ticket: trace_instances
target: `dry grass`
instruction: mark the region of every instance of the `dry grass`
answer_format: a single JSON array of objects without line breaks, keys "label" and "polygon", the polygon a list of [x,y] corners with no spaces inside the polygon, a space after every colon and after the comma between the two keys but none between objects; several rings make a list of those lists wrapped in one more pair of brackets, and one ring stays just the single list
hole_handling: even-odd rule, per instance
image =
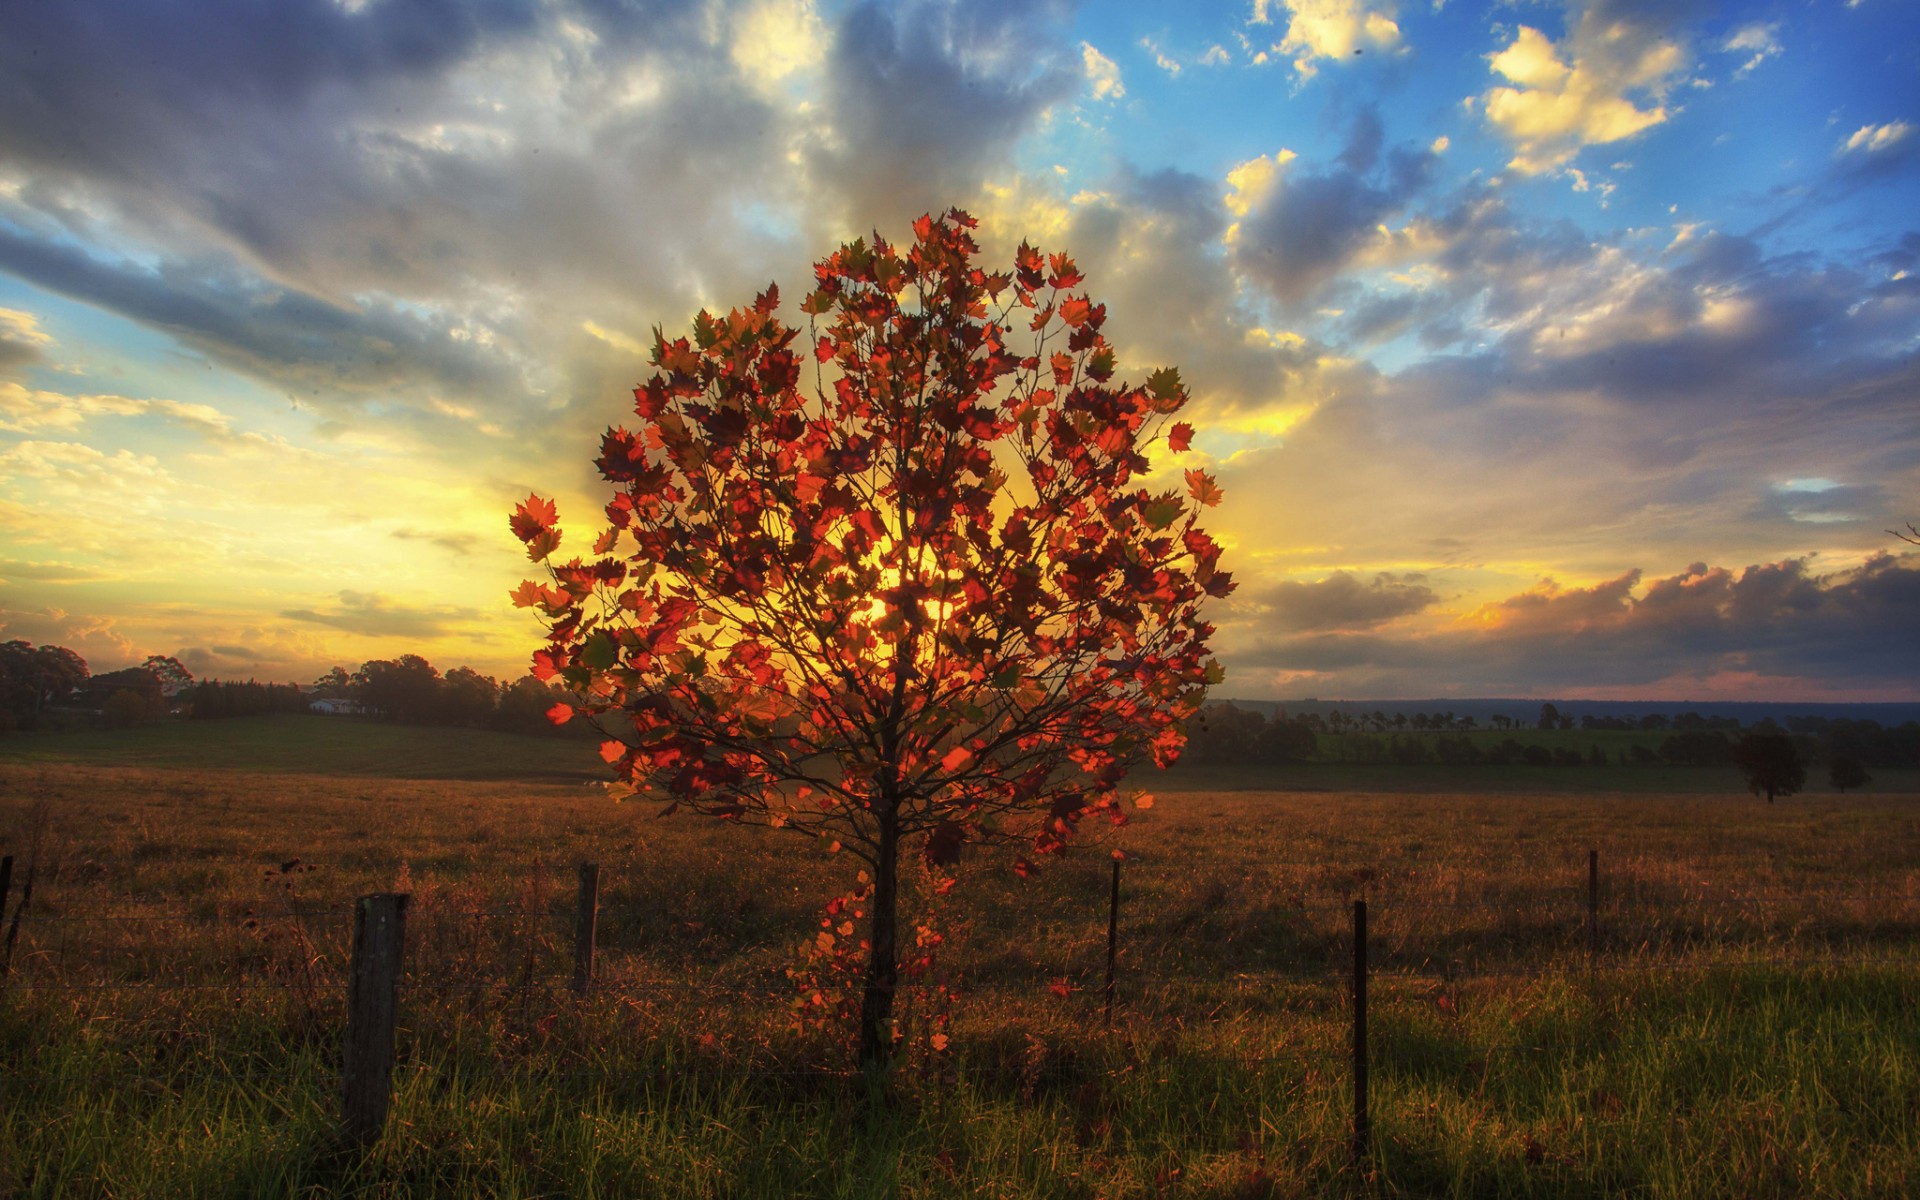
[{"label": "dry grass", "polygon": [[[937,916],[952,938],[938,971],[957,987],[947,1052],[929,1048],[933,1001],[910,999],[906,1066],[882,1115],[863,1107],[840,1076],[848,1058],[833,1030],[790,1031],[786,968],[856,864],[802,840],[618,807],[581,785],[418,781],[42,763],[0,763],[0,849],[19,852],[36,807],[50,816],[0,1032],[3,1073],[24,1083],[0,1145],[0,1190],[32,1194],[354,1194],[989,1195],[1899,1195],[1918,1177],[1913,950],[1920,920],[1920,796],[1878,795],[1762,803],[1746,797],[1172,792],[1132,824],[1024,881],[993,862],[973,861]],[[410,890],[406,1057],[392,1134],[374,1159],[344,1166],[326,1154],[348,906],[357,894]],[[1376,1151],[1357,1174],[1343,1153],[1346,905],[1368,898],[1377,965]],[[584,1004],[566,993],[574,863],[602,864],[601,990]],[[1119,1027],[1099,1019],[1109,849],[1125,852]],[[1601,855],[1604,966],[1584,973],[1587,849]],[[1888,964],[1808,966],[1799,960],[1877,958]]]}]

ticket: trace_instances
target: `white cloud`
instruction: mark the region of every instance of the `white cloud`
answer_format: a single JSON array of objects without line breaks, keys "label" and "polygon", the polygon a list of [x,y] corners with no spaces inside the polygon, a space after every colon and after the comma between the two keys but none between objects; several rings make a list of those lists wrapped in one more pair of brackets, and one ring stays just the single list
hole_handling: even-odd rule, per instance
[{"label": "white cloud", "polygon": [[1736,78],[1744,77],[1768,59],[1784,52],[1784,48],[1778,40],[1779,23],[1754,23],[1742,27],[1727,37],[1719,46],[1723,52],[1747,54],[1751,56],[1733,72]]},{"label": "white cloud", "polygon": [[1182,64],[1165,53],[1152,38],[1142,38],[1139,44],[1152,55],[1156,66],[1170,75],[1177,77],[1182,71]]},{"label": "white cloud", "polygon": [[1082,42],[1081,47],[1084,72],[1092,88],[1094,99],[1117,99],[1125,96],[1125,91],[1117,64],[1089,43]]},{"label": "white cloud", "polygon": [[[1284,38],[1273,49],[1292,56],[1295,70],[1304,80],[1316,74],[1318,60],[1344,61],[1362,52],[1365,48],[1388,49],[1400,41],[1400,30],[1395,18],[1397,4],[1372,0],[1282,0],[1290,18]],[[1252,22],[1259,25],[1270,20],[1267,3],[1256,3]]]},{"label": "white cloud", "polygon": [[731,58],[743,75],[763,89],[783,82],[793,76],[817,67],[826,57],[825,31],[811,0],[761,0],[731,20],[735,31],[730,50]]},{"label": "white cloud", "polygon": [[223,413],[208,405],[157,399],[140,400],[111,394],[76,395],[29,389],[16,383],[0,382],[0,430],[23,433],[46,429],[73,429],[97,417],[154,415],[207,436],[224,436],[230,432],[230,419]]},{"label": "white cloud", "polygon": [[1903,119],[1879,125],[1866,125],[1855,131],[1840,147],[1840,152],[1848,154],[1873,155],[1890,151],[1904,142],[1914,133],[1915,126]]},{"label": "white cloud", "polygon": [[[1666,121],[1672,114],[1661,100],[1689,64],[1685,49],[1658,29],[1609,18],[1590,8],[1564,44],[1557,44],[1537,29],[1522,25],[1509,46],[1490,57],[1490,69],[1514,85],[1493,87],[1479,99],[1487,119],[1516,147],[1508,166],[1524,174],[1536,174],[1564,166],[1585,146],[1624,140]],[[1645,94],[1645,102],[1636,101],[1629,93]]]}]

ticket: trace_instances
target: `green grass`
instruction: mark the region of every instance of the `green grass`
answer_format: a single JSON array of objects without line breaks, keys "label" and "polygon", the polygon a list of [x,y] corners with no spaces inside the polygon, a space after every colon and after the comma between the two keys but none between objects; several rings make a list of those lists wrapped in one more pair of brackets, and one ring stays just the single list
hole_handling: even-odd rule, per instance
[{"label": "green grass", "polygon": [[[425,732],[298,718],[170,728],[179,737],[252,725],[241,746],[201,745],[196,769],[141,763],[142,742],[111,734],[118,761],[62,761],[43,748],[90,743],[9,739],[0,758],[0,849],[25,856],[37,812],[44,819],[34,905],[0,1009],[0,1196],[863,1196],[1150,1197],[1369,1196],[1902,1197],[1920,1188],[1920,868],[1920,799],[1910,794],[1813,795],[1769,806],[1734,790],[1687,794],[1255,790],[1269,774],[1170,773],[1155,807],[1028,880],[979,855],[939,911],[942,977],[957,986],[945,1052],[928,1040],[942,1009],[919,995],[907,1006],[902,1067],[879,1094],[852,1078],[841,1031],[789,1028],[785,969],[855,865],[797,838],[615,806],[576,779],[444,780],[320,772],[323,734],[402,739]],[[365,1156],[333,1147],[348,902],[395,886],[412,893],[398,1088],[386,1137]],[[1371,902],[1374,1147],[1357,1169],[1347,1158],[1347,901]],[[583,1002],[566,991],[574,862],[602,864],[600,991]],[[1109,848],[1124,850],[1120,1003],[1112,1031],[1099,1012]],[[1584,882],[1588,847],[1602,862],[1603,970],[1584,969]],[[480,740],[463,766],[511,772],[524,762]],[[557,762],[590,768],[592,743],[553,742]],[[408,765],[463,763],[419,743]]]},{"label": "green grass", "polygon": [[196,722],[177,718],[123,730],[90,729],[41,733],[13,733],[0,738],[0,762],[81,762],[102,765],[341,775],[407,779],[602,779],[610,777],[594,754],[593,742],[584,738],[522,735],[480,730],[398,725],[365,718],[282,715]]}]

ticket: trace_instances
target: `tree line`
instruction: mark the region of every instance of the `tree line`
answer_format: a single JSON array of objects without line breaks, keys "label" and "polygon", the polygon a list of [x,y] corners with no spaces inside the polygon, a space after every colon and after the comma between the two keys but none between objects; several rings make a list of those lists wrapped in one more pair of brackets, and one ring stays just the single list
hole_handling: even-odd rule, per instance
[{"label": "tree line", "polygon": [[421,655],[406,654],[394,659],[369,660],[351,674],[338,665],[313,683],[309,699],[347,701],[362,714],[384,720],[407,724],[486,728],[509,732],[592,735],[593,729],[585,723],[561,728],[547,714],[559,703],[578,707],[581,698],[564,688],[528,675],[506,683],[466,666],[453,667],[443,674]]},{"label": "tree line", "polygon": [[[1405,715],[1277,712],[1272,718],[1226,701],[1208,705],[1187,722],[1188,741],[1184,761],[1195,764],[1278,764],[1312,762],[1347,765],[1414,764],[1587,767],[1626,766],[1740,766],[1755,753],[1751,743],[1764,740],[1774,758],[1784,759],[1783,743],[1799,762],[1828,764],[1836,788],[1860,787],[1865,767],[1920,768],[1920,724],[1910,722],[1888,729],[1871,720],[1794,718],[1784,728],[1767,718],[1745,728],[1735,719],[1694,714],[1581,721],[1582,730],[1670,732],[1655,745],[1641,740],[1612,750],[1597,741],[1584,748],[1522,740],[1524,733],[1494,741],[1479,735],[1473,718],[1454,720],[1450,713]],[[1561,733],[1574,729],[1573,721],[1548,704],[1534,727],[1538,731]],[[1516,722],[1496,718],[1485,727],[1493,732],[1516,729]]]}]

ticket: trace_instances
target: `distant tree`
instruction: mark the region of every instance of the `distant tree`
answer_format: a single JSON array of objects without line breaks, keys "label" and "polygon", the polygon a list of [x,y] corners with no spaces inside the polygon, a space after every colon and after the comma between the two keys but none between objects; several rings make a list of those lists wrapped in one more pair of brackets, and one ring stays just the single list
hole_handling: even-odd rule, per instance
[{"label": "distant tree", "polygon": [[164,714],[164,700],[155,693],[148,693],[130,688],[119,688],[108,695],[102,706],[102,718],[110,728],[123,729],[149,722]]},{"label": "distant tree", "polygon": [[318,678],[313,685],[313,693],[317,698],[336,699],[347,699],[352,695],[353,677],[342,667],[336,665],[327,673]]},{"label": "distant tree", "polygon": [[87,681],[85,693],[88,705],[103,712],[114,695],[122,690],[136,693],[149,712],[162,714],[166,711],[165,694],[159,678],[145,666],[136,666],[93,676]]},{"label": "distant tree", "polygon": [[466,667],[457,667],[448,671],[440,682],[439,719],[457,726],[479,726],[486,723],[498,706],[500,687],[496,680]]},{"label": "distant tree", "polygon": [[[636,430],[609,429],[597,465],[615,489],[592,562],[551,563],[552,585],[525,583],[515,601],[546,616],[552,636],[534,668],[583,692],[610,738],[603,751],[634,790],[678,808],[806,833],[855,853],[871,871],[859,1026],[862,1061],[888,1058],[899,960],[902,847],[941,869],[969,842],[995,841],[1058,854],[1083,818],[1125,821],[1120,789],[1136,762],[1172,763],[1185,740],[1180,726],[1224,673],[1209,657],[1200,603],[1233,587],[1198,516],[1222,494],[1204,469],[1187,469],[1183,486],[1161,487],[1148,454],[1186,451],[1194,430],[1166,420],[1188,400],[1176,371],[1166,367],[1134,385],[1116,378],[1118,355],[1101,334],[1107,311],[1084,293],[1073,261],[1020,246],[1008,271],[977,267],[972,218],[957,211],[916,221],[912,246],[855,240],[815,265],[807,340],[780,319],[775,291],[723,316],[698,313],[690,339],[655,336],[654,373],[635,393]],[[561,538],[553,504],[530,496],[511,521],[534,561],[549,561]]]},{"label": "distant tree", "polygon": [[430,723],[438,719],[441,708],[439,673],[428,661],[418,655],[406,654],[395,660],[374,660],[366,662],[352,678],[353,698],[364,707],[391,721],[416,724]]},{"label": "distant tree", "polygon": [[1295,763],[1305,761],[1313,756],[1317,748],[1317,737],[1305,723],[1287,719],[1283,716],[1266,723],[1256,736],[1255,755],[1261,761],[1271,763]]},{"label": "distant tree", "polygon": [[170,699],[179,695],[191,688],[195,678],[188,669],[175,658],[170,656],[149,655],[142,666],[160,681],[163,695]]},{"label": "distant tree", "polygon": [[504,687],[490,722],[493,727],[504,731],[555,736],[592,734],[592,730],[585,722],[562,725],[556,725],[549,715],[557,706],[570,710],[585,707],[587,700],[558,684],[545,682],[528,674]]},{"label": "distant tree", "polygon": [[1544,703],[1541,707],[1536,726],[1538,730],[1548,731],[1560,728],[1561,714],[1555,705],[1551,703]]},{"label": "distant tree", "polygon": [[1777,795],[1791,796],[1805,785],[1805,766],[1797,745],[1788,734],[1777,732],[1757,732],[1744,735],[1733,747],[1733,761],[1742,773],[1751,792],[1756,795],[1764,794],[1770,804]]},{"label": "distant tree", "polygon": [[1829,779],[1831,786],[1844,794],[1849,788],[1860,788],[1871,782],[1872,778],[1861,761],[1852,755],[1839,754],[1831,757],[1829,764]]},{"label": "distant tree", "polygon": [[13,727],[34,728],[47,708],[64,700],[89,679],[86,661],[73,651],[57,645],[36,646],[26,640],[12,640],[0,644],[0,731]]}]

